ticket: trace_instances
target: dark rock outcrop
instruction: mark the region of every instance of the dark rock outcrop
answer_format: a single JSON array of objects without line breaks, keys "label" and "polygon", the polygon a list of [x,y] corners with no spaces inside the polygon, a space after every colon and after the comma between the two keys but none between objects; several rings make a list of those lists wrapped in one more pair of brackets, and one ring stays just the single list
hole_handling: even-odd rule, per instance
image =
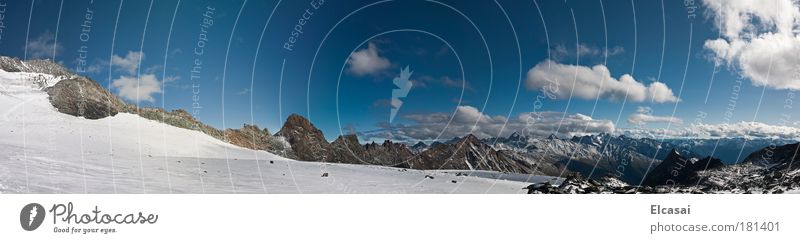
[{"label": "dark rock outcrop", "polygon": [[49,99],[52,105],[60,112],[70,115],[84,117],[88,119],[99,119],[116,115],[126,105],[107,90],[92,80],[82,77],[75,77],[68,79],[62,80],[50,87],[44,89],[49,95]]},{"label": "dark rock outcrop", "polygon": [[760,165],[764,166],[769,165],[776,165],[780,167],[792,169],[800,167],[800,147],[800,143],[795,143],[793,144],[788,144],[780,146],[769,146],[754,152],[747,156],[743,161],[745,163],[750,163],[756,165]]},{"label": "dark rock outcrop", "polygon": [[305,118],[297,114],[291,114],[287,119],[280,131],[275,135],[284,137],[291,147],[297,159],[308,161],[333,161],[334,158],[332,148],[325,138],[321,130],[317,128],[309,121]]},{"label": "dark rock outcrop", "polygon": [[664,160],[660,164],[650,171],[645,179],[643,184],[652,186],[661,185],[668,185],[672,186],[678,184],[696,184],[698,178],[696,174],[697,172],[705,170],[718,168],[724,166],[723,162],[716,158],[708,157],[702,159],[692,158],[688,158],[681,155],[674,149],[672,149]]}]

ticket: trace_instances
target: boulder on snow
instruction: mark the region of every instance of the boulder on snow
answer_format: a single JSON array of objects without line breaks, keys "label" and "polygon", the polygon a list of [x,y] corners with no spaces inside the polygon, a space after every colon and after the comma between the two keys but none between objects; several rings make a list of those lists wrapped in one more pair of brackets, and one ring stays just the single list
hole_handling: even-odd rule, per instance
[{"label": "boulder on snow", "polygon": [[52,86],[44,89],[48,93],[50,102],[59,112],[75,116],[84,117],[88,119],[99,119],[118,114],[124,104],[108,91],[95,82],[84,77],[76,77],[68,79],[62,80]]}]

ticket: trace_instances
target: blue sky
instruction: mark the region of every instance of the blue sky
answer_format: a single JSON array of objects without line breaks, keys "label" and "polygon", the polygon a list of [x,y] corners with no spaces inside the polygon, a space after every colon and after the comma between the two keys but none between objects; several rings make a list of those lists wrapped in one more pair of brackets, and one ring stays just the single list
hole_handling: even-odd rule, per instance
[{"label": "blue sky", "polygon": [[[252,122],[276,132],[289,114],[298,113],[311,119],[331,140],[343,133],[358,132],[363,140],[419,140],[445,139],[471,132],[484,137],[504,135],[516,130],[535,130],[533,134],[557,134],[565,136],[587,133],[607,132],[685,136],[728,136],[751,130],[767,136],[798,132],[792,118],[782,122],[782,115],[792,113],[792,109],[784,106],[799,86],[790,76],[791,67],[769,69],[770,78],[763,78],[763,61],[751,53],[762,53],[749,33],[781,34],[781,19],[772,19],[769,11],[737,5],[739,1],[698,1],[688,6],[682,1],[327,1],[123,1],[55,0],[7,2],[0,43],[1,54],[23,58],[52,58],[74,70],[85,68],[86,74],[130,102],[169,109],[185,109],[195,113],[200,120],[219,128],[237,127]],[[394,79],[406,65],[412,70],[411,86],[395,119],[389,120]],[[742,20],[756,28],[734,29],[738,21],[717,21],[719,16],[750,12],[754,18]],[[559,84],[558,94],[542,91],[554,78]],[[789,49],[796,46],[794,34],[783,31]],[[782,64],[796,61],[791,57],[780,56],[770,59]],[[796,13],[794,3],[782,8],[777,0],[773,7]],[[753,44],[741,49],[730,49],[733,43]],[[295,41],[289,51],[285,46],[291,36]],[[90,28],[85,27],[88,12],[91,16]],[[735,109],[728,110],[734,98]],[[740,11],[727,13],[719,9]]]}]

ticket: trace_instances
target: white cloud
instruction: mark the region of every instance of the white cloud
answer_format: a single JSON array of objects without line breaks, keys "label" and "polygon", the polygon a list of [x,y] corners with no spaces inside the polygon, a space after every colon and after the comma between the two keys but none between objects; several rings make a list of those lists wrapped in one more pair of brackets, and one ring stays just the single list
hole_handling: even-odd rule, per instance
[{"label": "white cloud", "polygon": [[624,129],[617,132],[634,137],[640,137],[661,138],[662,136],[668,138],[738,138],[742,137],[749,138],[776,139],[792,139],[796,140],[800,139],[800,128],[791,126],[785,126],[773,125],[757,122],[746,122],[742,121],[737,123],[705,124],[701,123],[691,124],[686,127],[668,130],[664,129]]},{"label": "white cloud", "polygon": [[532,90],[547,87],[556,86],[552,91],[556,97],[562,99],[569,99],[574,84],[574,97],[590,100],[600,98],[612,100],[622,100],[627,97],[627,101],[638,102],[648,101],[658,103],[675,102],[679,101],[670,88],[658,81],[654,81],[648,86],[636,80],[630,74],[624,74],[618,79],[611,77],[609,69],[603,65],[596,65],[591,68],[577,65],[562,64],[549,60],[544,60],[529,70],[527,74],[526,87]]},{"label": "white cloud", "polygon": [[55,42],[55,38],[54,34],[49,31],[45,31],[35,39],[30,41],[26,43],[25,47],[27,51],[29,56],[33,58],[52,58],[54,54],[54,47],[55,49],[55,56],[62,52],[63,47],[59,44]]},{"label": "white cloud", "polygon": [[[120,97],[136,102],[146,101],[151,102],[155,101],[153,94],[164,92],[161,90],[162,82],[153,74],[144,74],[138,79],[134,76],[122,76],[112,81],[111,87],[117,90]],[[173,80],[173,78],[168,78],[168,80]]]},{"label": "white cloud", "polygon": [[773,125],[757,122],[746,122],[742,121],[737,123],[709,124],[693,124],[684,130],[682,135],[687,136],[697,136],[701,137],[705,136],[710,137],[745,137],[768,138],[773,138],[796,139],[800,138],[800,128],[794,127]]},{"label": "white cloud", "polygon": [[377,47],[374,43],[369,43],[367,49],[364,49],[353,52],[347,62],[349,66],[348,71],[353,74],[359,76],[370,75],[374,75],[391,66],[391,64],[389,60],[379,55]]},{"label": "white cloud", "polygon": [[796,1],[788,0],[759,1],[743,0],[703,0],[704,5],[708,8],[708,13],[713,17],[722,37],[715,39],[706,40],[704,47],[711,51],[716,62],[737,69],[745,77],[750,79],[755,86],[765,86],[776,89],[800,89],[800,82],[797,78],[797,70],[800,66],[800,38],[796,27],[800,20],[800,8]]},{"label": "white cloud", "polygon": [[143,52],[129,51],[125,57],[123,57],[116,55],[112,55],[112,66],[129,74],[135,74],[139,67],[140,62],[145,56]]},{"label": "white cloud", "polygon": [[675,117],[669,116],[656,116],[652,114],[652,109],[649,107],[639,107],[636,112],[628,117],[627,122],[636,125],[646,125],[650,123],[665,123],[676,124],[678,125],[683,124],[683,120]]},{"label": "white cloud", "polygon": [[[609,133],[615,130],[614,122],[607,120],[596,120],[588,116],[581,114],[566,115],[560,112],[535,112],[523,113],[513,118],[507,118],[503,116],[491,116],[480,111],[476,108],[471,106],[460,106],[455,109],[455,114],[449,113],[434,113],[406,115],[404,118],[414,123],[409,125],[386,126],[381,130],[363,132],[358,135],[367,140],[374,140],[391,139],[397,141],[431,140],[437,138],[446,140],[455,137],[461,137],[467,134],[471,133],[480,138],[507,136],[513,132],[521,132],[527,135],[544,136],[555,134],[560,137],[567,137],[604,132]],[[452,121],[447,124],[451,117]]]}]

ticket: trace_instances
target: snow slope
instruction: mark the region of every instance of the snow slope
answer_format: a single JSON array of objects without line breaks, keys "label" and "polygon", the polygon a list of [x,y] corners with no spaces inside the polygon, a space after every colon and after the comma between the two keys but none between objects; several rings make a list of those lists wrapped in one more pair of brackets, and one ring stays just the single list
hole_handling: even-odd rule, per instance
[{"label": "snow slope", "polygon": [[[60,113],[49,103],[47,94],[41,90],[41,85],[32,83],[32,78],[43,74],[11,73],[0,70],[0,193],[522,193],[529,182],[523,182],[447,174],[442,172],[408,170],[376,166],[304,162],[289,160],[266,152],[247,149],[228,144],[200,132],[174,127],[125,113],[98,120],[90,120]],[[47,85],[53,85],[57,79],[49,75]]]}]

